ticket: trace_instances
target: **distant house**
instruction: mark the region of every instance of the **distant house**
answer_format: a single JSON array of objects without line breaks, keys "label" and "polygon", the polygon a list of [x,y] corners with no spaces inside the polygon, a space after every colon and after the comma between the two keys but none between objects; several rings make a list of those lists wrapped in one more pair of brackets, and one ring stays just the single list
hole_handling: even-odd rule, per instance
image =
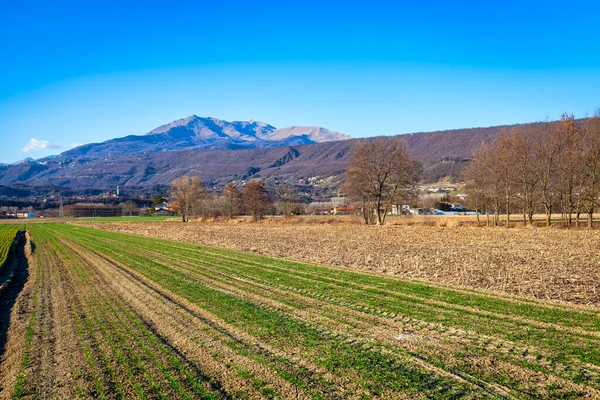
[{"label": "distant house", "polygon": [[18,211],[16,214],[17,218],[34,218],[36,217],[36,213],[31,211]]},{"label": "distant house", "polygon": [[334,215],[352,215],[356,214],[358,210],[356,207],[352,206],[341,206],[333,208],[332,213]]},{"label": "distant house", "polygon": [[174,210],[170,207],[168,203],[164,202],[155,206],[154,210],[153,215],[160,216],[171,216],[175,215],[175,214]]},{"label": "distant house", "polygon": [[392,204],[388,212],[388,215],[408,215],[412,213],[412,209],[410,205],[406,204]]}]

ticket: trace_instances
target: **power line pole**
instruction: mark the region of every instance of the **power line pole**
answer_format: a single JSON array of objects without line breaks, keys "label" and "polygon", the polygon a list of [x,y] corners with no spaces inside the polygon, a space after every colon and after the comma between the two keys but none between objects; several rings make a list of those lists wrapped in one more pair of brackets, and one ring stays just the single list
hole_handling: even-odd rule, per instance
[{"label": "power line pole", "polygon": [[61,195],[60,200],[59,217],[62,218],[64,218],[64,211],[63,202],[63,198]]}]

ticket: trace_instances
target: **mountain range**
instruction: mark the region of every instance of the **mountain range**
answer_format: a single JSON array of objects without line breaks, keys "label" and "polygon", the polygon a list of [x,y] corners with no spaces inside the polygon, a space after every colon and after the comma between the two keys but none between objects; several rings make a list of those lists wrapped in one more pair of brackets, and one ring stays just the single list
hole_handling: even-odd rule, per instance
[{"label": "mountain range", "polygon": [[352,139],[350,136],[319,127],[309,126],[295,126],[278,129],[271,125],[258,121],[236,121],[230,122],[208,117],[199,117],[194,115],[161,126],[144,135],[132,135],[107,141],[102,143],[86,144],[61,154],[58,159],[77,159],[83,157],[100,158],[122,154],[151,153],[186,149],[191,150],[235,150],[255,148],[268,148],[282,146],[311,144],[331,141]]},{"label": "mountain range", "polygon": [[[261,178],[292,183],[321,181],[333,187],[338,185],[348,161],[349,149],[356,140],[347,135],[319,127],[292,127],[279,129],[259,121],[229,121],[191,116],[159,127],[144,135],[132,135],[99,143],[83,145],[55,156],[33,161],[28,160],[14,165],[0,165],[0,184],[7,187],[66,188],[76,190],[113,188],[117,186],[141,193],[150,188],[169,185],[172,180],[185,174],[199,175],[207,183],[217,186],[233,181]],[[436,181],[448,177],[456,179],[472,151],[480,144],[492,142],[505,127],[486,127],[401,135],[413,156],[424,165],[424,181]]]}]

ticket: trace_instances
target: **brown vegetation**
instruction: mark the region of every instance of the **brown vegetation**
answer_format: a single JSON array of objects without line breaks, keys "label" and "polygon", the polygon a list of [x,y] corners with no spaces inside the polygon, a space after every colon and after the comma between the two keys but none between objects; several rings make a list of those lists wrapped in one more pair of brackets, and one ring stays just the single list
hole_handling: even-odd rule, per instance
[{"label": "brown vegetation", "polygon": [[[376,228],[354,224],[281,224],[277,223],[245,224],[194,223],[184,228],[179,223],[109,224],[94,224],[103,229],[261,253],[267,255],[342,266],[353,269],[396,275],[405,278],[417,278],[440,283],[487,289],[532,297],[567,301],[575,303],[600,305],[600,232],[584,230],[544,229],[482,229],[456,226],[461,224],[461,220],[453,218],[430,218],[428,224],[437,226],[408,225],[414,218],[402,218],[393,221],[407,225],[392,225]],[[326,222],[345,221],[339,218],[327,218]]]},{"label": "brown vegetation", "polygon": [[[307,264],[242,252],[110,232],[64,224],[46,223],[29,226],[35,246],[27,308],[21,309],[22,333],[10,347],[10,357],[0,365],[0,383],[6,395],[15,398],[272,398],[319,399],[406,398],[597,398],[600,394],[600,314],[596,308],[553,303],[401,279],[321,265]],[[233,227],[248,228],[264,244],[254,227],[288,228],[292,225],[260,223],[220,225],[234,231]],[[359,228],[374,235],[362,239],[367,244],[381,232],[393,233],[393,228],[370,229],[363,226],[337,226],[341,228]],[[301,230],[314,227],[327,241],[329,237],[324,225],[298,225],[299,246],[305,243]],[[195,224],[163,223],[181,229],[185,233],[196,233]],[[310,247],[329,255],[318,241]]]},{"label": "brown vegetation", "polygon": [[490,212],[494,215],[493,224],[498,226],[499,214],[504,213],[506,217],[506,226],[510,225],[510,217],[520,213],[525,224],[533,224],[533,212],[540,211],[546,214],[546,225],[550,226],[553,212],[560,214],[567,225],[571,225],[575,215],[575,224],[579,226],[581,213],[587,213],[587,226],[591,228],[593,224],[592,216],[599,204],[600,186],[600,111],[593,117],[577,122],[572,115],[563,114],[560,121],[534,125],[517,126],[507,130],[490,146],[483,144],[473,155],[473,161],[464,169],[464,176],[468,182],[467,187],[468,199],[472,208],[483,211],[487,217],[487,224],[490,225]]}]

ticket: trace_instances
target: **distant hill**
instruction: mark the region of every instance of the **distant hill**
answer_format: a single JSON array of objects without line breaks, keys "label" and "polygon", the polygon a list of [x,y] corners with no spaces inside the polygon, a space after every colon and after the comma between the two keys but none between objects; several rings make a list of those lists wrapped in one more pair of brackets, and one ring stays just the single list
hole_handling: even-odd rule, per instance
[{"label": "distant hill", "polygon": [[[87,145],[42,162],[30,162],[7,166],[0,166],[0,185],[55,186],[81,190],[92,188],[136,187],[140,188],[167,185],[174,179],[185,174],[200,175],[205,182],[221,185],[234,180],[243,180],[258,177],[294,182],[313,177],[325,178],[336,177],[334,184],[339,183],[348,160],[348,152],[355,139],[311,144],[235,150],[202,150],[185,148],[181,150],[166,150],[147,152],[112,154],[105,152],[120,140],[106,142],[97,150],[93,150],[97,145]],[[409,150],[424,166],[424,181],[436,181],[448,177],[456,179],[473,150],[482,143],[489,143],[497,137],[504,127],[489,127],[400,135],[406,142]],[[292,127],[283,130],[269,129],[269,125],[251,122],[243,126],[237,126],[236,132],[262,140],[267,136],[275,139],[307,136],[323,134],[320,129]],[[146,137],[165,134],[172,135],[174,126],[166,125],[151,132]],[[203,131],[203,121],[192,128],[200,137],[213,136],[211,132]],[[325,129],[326,138],[338,137],[329,135]],[[89,148],[89,152],[82,152],[81,148]]]},{"label": "distant hill", "polygon": [[417,159],[426,164],[437,163],[449,159],[469,158],[475,149],[483,143],[489,143],[496,139],[502,131],[511,126],[496,126],[494,127],[461,129],[409,134],[401,135],[406,141],[408,147],[412,155]]},{"label": "distant hill", "polygon": [[[367,139],[348,139],[349,136],[317,127],[293,127],[277,129],[268,124],[256,121],[232,122],[193,116],[159,127],[143,136],[129,136],[97,144],[84,145],[56,156],[12,165],[0,165],[0,184],[7,187],[36,188],[33,192],[38,193],[44,188],[61,188],[82,192],[88,189],[105,189],[119,186],[142,192],[147,188],[166,187],[174,179],[185,174],[198,175],[207,183],[219,186],[231,181],[240,181],[255,178],[265,178],[275,182],[308,183],[320,179],[333,188],[340,183],[347,164],[349,151],[354,141]],[[480,144],[493,142],[507,126],[498,126],[398,135],[404,139],[411,154],[424,165],[424,182],[434,182],[444,179],[459,179],[461,171],[473,152]]]},{"label": "distant hill", "polygon": [[351,139],[350,136],[320,127],[291,127],[278,129],[271,125],[258,121],[236,121],[230,122],[213,118],[198,117],[194,115],[159,127],[144,135],[132,135],[103,142],[83,145],[58,155],[57,160],[88,158],[103,158],[123,154],[151,153],[186,149],[203,150],[212,150],[221,149],[236,150],[254,148],[265,148],[294,145],[301,145]]},{"label": "distant hill", "polygon": [[[28,157],[22,160],[17,161],[13,163],[12,164],[12,165],[16,165],[24,163],[29,163],[36,162],[36,160],[30,157]],[[6,164],[0,164],[3,165],[8,165]]]}]

